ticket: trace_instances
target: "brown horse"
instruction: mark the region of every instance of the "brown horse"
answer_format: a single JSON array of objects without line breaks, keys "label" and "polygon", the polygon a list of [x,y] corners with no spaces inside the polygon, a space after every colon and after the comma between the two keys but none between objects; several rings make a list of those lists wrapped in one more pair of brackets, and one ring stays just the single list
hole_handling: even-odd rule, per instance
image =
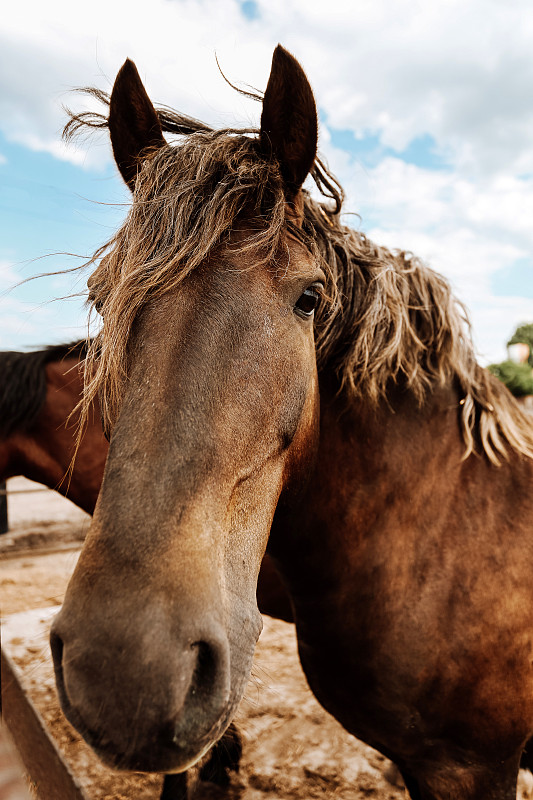
[{"label": "brown horse", "polygon": [[103,434],[97,405],[87,416],[87,424],[80,442],[76,458],[69,473],[75,449],[78,414],[74,411],[82,396],[83,378],[79,368],[80,359],[85,359],[86,341],[69,344],[50,346],[41,350],[30,352],[1,351],[0,359],[0,482],[17,475],[22,475],[58,491],[92,515],[101,484],[108,446]]},{"label": "brown horse", "polygon": [[[82,396],[83,383],[80,367],[86,354],[87,342],[55,345],[33,352],[0,351],[0,372],[2,379],[0,394],[0,482],[17,475],[22,475],[58,491],[88,513],[93,513],[101,485],[108,448],[103,432],[97,400],[87,418],[77,447],[77,407]],[[265,556],[262,563],[257,591],[257,601],[262,612],[287,621],[292,621],[291,603],[269,558]],[[228,781],[228,769],[238,769],[241,752],[240,736],[233,726],[202,770],[202,777],[223,785]]]},{"label": "brown horse", "polygon": [[[533,496],[533,436],[530,423],[504,388],[476,364],[462,312],[445,281],[414,258],[376,246],[340,223],[341,191],[316,157],[317,119],[313,94],[295,58],[278,46],[263,103],[260,131],[210,131],[205,125],[176,114],[155,111],[131,61],[121,68],[111,95],[108,118],[75,117],[71,126],[108,124],[116,162],[134,197],[126,223],[102,251],[90,283],[92,302],[103,314],[104,328],[88,354],[87,405],[98,393],[111,446],[93,522],[51,637],[58,688],[65,713],[103,759],[117,767],[180,773],[197,760],[221,735],[232,718],[246,684],[260,623],[255,596],[257,576],[266,545],[292,594],[302,664],[317,698],[347,729],[397,762],[413,798],[428,800],[514,800],[520,756],[533,733]],[[308,173],[335,204],[313,200],[301,187]],[[178,145],[166,144],[162,129],[185,135]]]},{"label": "brown horse", "polygon": [[[93,513],[101,485],[108,448],[103,432],[97,400],[87,418],[77,445],[77,407],[82,396],[83,383],[80,367],[86,354],[87,343],[83,341],[68,344],[54,345],[32,352],[0,351],[0,373],[3,377],[0,399],[0,482],[19,474],[56,490],[88,513]],[[292,614],[290,602],[271,560],[266,554],[261,567],[257,590],[257,601],[261,612],[291,622]],[[232,725],[201,769],[201,778],[226,786],[229,771],[238,770],[242,749],[239,732]],[[173,798],[175,793],[172,778],[167,778],[162,796]]]}]

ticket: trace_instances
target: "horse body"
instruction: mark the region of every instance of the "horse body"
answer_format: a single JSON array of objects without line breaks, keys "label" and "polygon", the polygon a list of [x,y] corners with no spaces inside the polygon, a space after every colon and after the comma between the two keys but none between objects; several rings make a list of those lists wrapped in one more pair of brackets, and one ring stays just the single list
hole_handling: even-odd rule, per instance
[{"label": "horse body", "polygon": [[[106,250],[89,282],[93,305],[103,314],[104,327],[89,357],[86,405],[98,394],[111,443],[104,479],[89,535],[50,636],[61,702],[67,716],[104,759],[117,767],[180,773],[200,757],[222,734],[232,717],[248,677],[254,645],[261,627],[254,592],[265,546],[289,587],[297,626],[301,660],[317,699],[342,722],[342,725],[398,762],[412,797],[426,800],[511,800],[524,744],[533,736],[531,580],[533,435],[513,399],[476,364],[448,285],[438,276],[404,254],[390,254],[339,224],[340,197],[316,164],[316,111],[310,87],[298,63],[282,48],[276,49],[257,138],[212,130],[183,116],[171,119],[173,131],[191,136],[179,148],[166,145],[160,123],[132,63],[126,62],[113,86],[108,121],[116,163],[134,194],[131,215]],[[338,198],[336,211],[307,197],[300,189],[310,169],[319,187]]]},{"label": "horse body", "polygon": [[83,393],[83,379],[79,372],[79,358],[84,356],[85,343],[53,346],[45,350],[27,353],[9,352],[0,353],[0,367],[3,373],[3,391],[0,400],[0,480],[21,475],[59,491],[88,513],[92,513],[100,488],[108,446],[103,434],[97,406],[90,412],[77,453],[77,459],[72,463],[76,448],[75,434],[78,418],[75,410]]},{"label": "horse body", "polygon": [[520,754],[531,733],[533,714],[532,651],[533,605],[528,574],[533,554],[531,534],[531,460],[524,459],[497,467],[478,457],[462,461],[464,446],[457,424],[460,396],[454,389],[436,391],[421,411],[406,393],[389,393],[390,408],[347,410],[321,386],[321,433],[319,454],[308,490],[296,509],[279,509],[270,535],[269,551],[283,575],[293,600],[301,661],[312,689],[320,701],[349,731],[395,760],[407,778],[415,774],[423,797],[513,797],[512,790],[498,795],[502,785],[514,787]]}]

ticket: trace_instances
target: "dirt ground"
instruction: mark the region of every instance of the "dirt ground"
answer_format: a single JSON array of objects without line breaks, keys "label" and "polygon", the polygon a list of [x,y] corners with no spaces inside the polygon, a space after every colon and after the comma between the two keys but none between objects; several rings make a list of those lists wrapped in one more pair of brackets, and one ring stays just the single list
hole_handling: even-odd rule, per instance
[{"label": "dirt ground", "polygon": [[[401,785],[396,785],[390,763],[378,753],[350,736],[317,703],[308,688],[298,660],[293,626],[265,617],[264,630],[257,647],[251,679],[236,720],[243,739],[243,757],[239,774],[234,776],[229,790],[224,792],[191,776],[192,793],[196,800],[310,800],[314,798],[398,800],[406,796]],[[161,787],[161,776],[115,773],[101,765],[91,751],[63,718],[58,706],[48,645],[48,629],[77,560],[80,540],[88,527],[88,517],[68,502],[50,492],[9,495],[10,533],[0,538],[0,585],[3,621],[2,642],[18,669],[26,689],[44,718],[58,745],[91,800],[157,800]],[[533,777],[528,773],[521,773],[518,800],[533,800]],[[13,479],[8,488],[20,490],[33,487],[27,480]]]}]

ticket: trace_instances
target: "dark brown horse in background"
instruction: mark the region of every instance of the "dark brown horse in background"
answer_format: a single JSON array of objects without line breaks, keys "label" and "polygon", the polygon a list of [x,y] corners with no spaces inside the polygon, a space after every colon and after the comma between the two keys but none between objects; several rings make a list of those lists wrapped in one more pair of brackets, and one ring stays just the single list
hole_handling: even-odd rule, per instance
[{"label": "dark brown horse in background", "polygon": [[82,395],[83,377],[78,368],[86,353],[86,341],[52,346],[33,352],[0,351],[0,482],[21,475],[58,491],[84,510],[92,514],[101,485],[108,445],[102,432],[100,416],[97,404],[87,417],[87,423],[74,461],[78,416],[75,411]]},{"label": "dark brown horse in background", "polygon": [[[533,733],[533,439],[530,423],[504,388],[476,364],[462,314],[445,281],[409,255],[381,249],[340,223],[341,193],[316,157],[317,119],[312,91],[297,61],[279,46],[264,97],[260,132],[212,131],[200,123],[169,112],[155,113],[131,61],[121,69],[111,95],[108,122],[116,163],[134,195],[127,221],[102,251],[90,284],[93,304],[102,311],[104,326],[88,357],[87,404],[99,393],[104,422],[112,440],[93,523],[51,637],[59,695],[66,715],[104,760],[119,768],[179,772],[191,765],[224,733],[242,696],[261,624],[255,598],[257,575],[267,546],[292,595],[302,665],[317,699],[350,731],[397,762],[413,799],[435,800],[514,800],[520,758]],[[336,204],[316,202],[301,187],[310,171],[319,189]],[[178,146],[166,144],[161,128],[185,136]],[[81,116],[72,125],[104,122]]]}]

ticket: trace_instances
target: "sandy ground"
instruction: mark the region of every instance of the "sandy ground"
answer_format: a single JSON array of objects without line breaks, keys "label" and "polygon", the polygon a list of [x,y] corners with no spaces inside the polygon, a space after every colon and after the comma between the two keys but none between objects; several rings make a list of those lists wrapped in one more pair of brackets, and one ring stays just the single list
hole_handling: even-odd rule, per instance
[{"label": "sandy ground", "polygon": [[[265,627],[257,648],[251,679],[236,720],[242,735],[244,752],[239,774],[234,776],[229,790],[224,792],[191,776],[192,795],[199,800],[309,800],[315,798],[400,800],[405,797],[403,787],[391,784],[390,764],[379,754],[346,733],[318,704],[309,690],[298,661],[293,626],[265,617]],[[59,746],[91,800],[154,800],[159,797],[162,777],[115,773],[102,766],[90,750],[64,719],[58,706],[48,648],[48,629],[80,552],[78,541],[87,529],[88,516],[52,492],[32,493],[9,496],[10,533],[0,542],[0,586],[3,618],[2,643],[18,668],[26,690],[33,699]],[[529,773],[522,773],[518,799],[533,799],[533,782]],[[30,482],[15,478],[8,488],[30,488]]]}]

